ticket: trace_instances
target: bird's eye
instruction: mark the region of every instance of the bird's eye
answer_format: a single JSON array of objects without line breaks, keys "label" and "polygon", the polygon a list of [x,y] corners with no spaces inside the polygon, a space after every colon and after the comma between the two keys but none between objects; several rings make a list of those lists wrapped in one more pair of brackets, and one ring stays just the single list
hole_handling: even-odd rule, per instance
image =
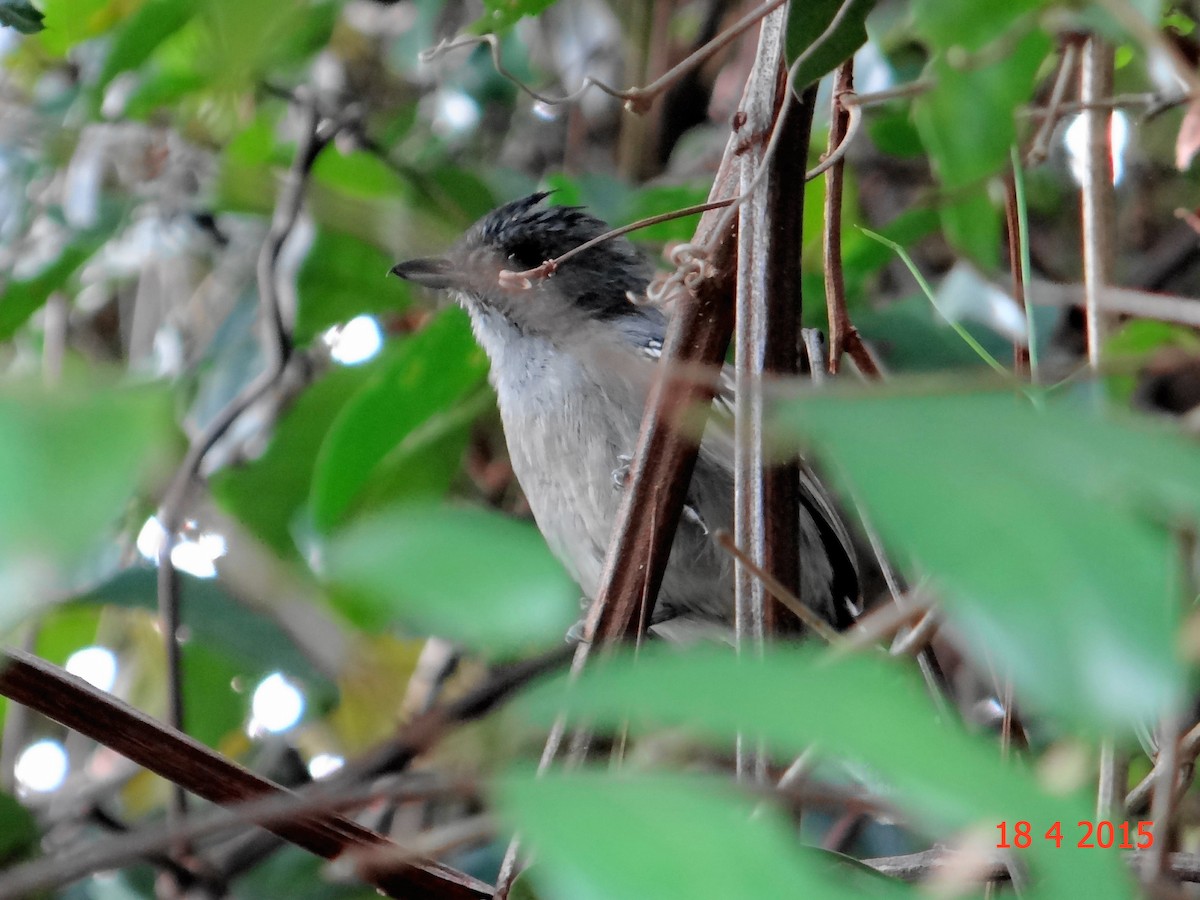
[{"label": "bird's eye", "polygon": [[509,246],[508,258],[526,270],[538,266],[552,256],[540,241],[528,240],[521,240]]}]

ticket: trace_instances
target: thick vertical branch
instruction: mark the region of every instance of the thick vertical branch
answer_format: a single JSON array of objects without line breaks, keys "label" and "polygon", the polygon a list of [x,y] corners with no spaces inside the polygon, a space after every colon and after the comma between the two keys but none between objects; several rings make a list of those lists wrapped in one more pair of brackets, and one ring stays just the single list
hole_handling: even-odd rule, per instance
[{"label": "thick vertical branch", "polygon": [[1111,136],[1111,109],[1102,105],[1112,94],[1114,61],[1112,48],[1101,38],[1091,35],[1084,44],[1081,64],[1080,99],[1084,107],[1086,154],[1081,191],[1083,258],[1087,346],[1089,363],[1094,369],[1100,365],[1101,346],[1105,336],[1105,318],[1101,310],[1101,296],[1112,278],[1115,243],[1113,234],[1115,222]]},{"label": "thick vertical branch", "polygon": [[[806,153],[811,122],[813,91],[806,91],[802,105],[796,102],[785,80],[784,43],[786,6],[764,19],[755,63],[759,77],[748,82],[739,112],[741,152],[737,165],[743,194],[738,221],[737,337],[735,443],[735,542],[762,569],[769,572],[794,594],[798,592],[799,479],[795,465],[770,465],[762,428],[765,377],[772,374],[794,375],[799,367],[800,278],[799,264]],[[777,601],[771,601],[762,580],[739,563],[735,583],[735,619],[739,641],[761,642],[780,614]],[[766,160],[767,139],[777,120],[784,129],[772,159]],[[786,101],[796,105],[780,120],[780,113]],[[768,166],[765,175],[754,182],[764,162]]]}]

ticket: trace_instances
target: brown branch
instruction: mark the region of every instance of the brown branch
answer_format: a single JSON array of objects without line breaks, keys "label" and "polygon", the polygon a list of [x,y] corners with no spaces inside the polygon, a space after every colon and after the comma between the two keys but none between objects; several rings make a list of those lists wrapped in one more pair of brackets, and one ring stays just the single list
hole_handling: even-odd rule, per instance
[{"label": "brown branch", "polygon": [[[807,90],[802,101],[794,97],[785,68],[785,10],[763,20],[752,77],[746,85],[733,128],[742,146],[738,162],[741,201],[738,210],[734,448],[734,545],[760,570],[779,582],[787,595],[799,595],[800,572],[798,562],[800,489],[797,462],[772,466],[762,428],[765,400],[763,385],[767,374],[794,376],[799,372],[800,248],[805,184],[803,164],[807,154],[815,91]],[[751,569],[740,563],[735,568],[735,629],[739,646],[758,646],[783,622],[781,601]],[[773,153],[767,156],[768,134],[778,141]]]},{"label": "brown branch", "polygon": [[[286,823],[299,817],[361,807],[380,800],[410,800],[445,794],[468,786],[421,779],[421,783],[408,782],[384,787],[372,787],[334,796],[313,793],[301,796],[282,790],[217,810],[189,816],[179,824],[165,828],[158,823],[101,840],[91,840],[84,846],[65,848],[59,853],[14,867],[4,872],[0,887],[0,900],[24,897],[63,886],[94,873],[123,867],[146,859],[157,860],[164,850],[180,842],[189,844],[249,825],[268,827]],[[194,875],[189,869],[179,873],[184,877]],[[388,844],[370,845],[388,851]],[[102,810],[94,810],[93,814],[103,816]],[[104,821],[109,828],[117,823]],[[199,867],[206,875],[208,867]]]},{"label": "brown branch", "polygon": [[[104,692],[27,653],[10,650],[0,656],[0,694],[41,713],[113,749],[147,769],[212,802],[228,806],[274,794],[298,803],[329,803],[328,796],[357,789],[362,780],[401,769],[455,726],[486,714],[532,680],[569,662],[574,649],[568,644],[541,656],[506,668],[453,703],[414,718],[395,738],[364,758],[350,762],[337,776],[292,793],[232,762],[193,739],[154,720]],[[389,896],[450,898],[491,897],[490,888],[447,867],[426,861],[399,865],[394,870],[372,872],[372,883]],[[391,844],[388,839],[341,816],[313,815],[266,826],[275,834],[325,858],[334,859],[349,849]],[[0,878],[0,897],[15,896],[2,893],[10,881]]]},{"label": "brown branch", "polygon": [[[222,756],[187,735],[158,722],[112,696],[30,654],[9,649],[0,656],[0,694],[26,706],[121,753],[134,762],[209,801],[226,805],[286,790]],[[334,859],[350,848],[391,844],[387,838],[339,815],[319,815],[268,825],[268,830],[324,858]],[[392,897],[477,898],[489,896],[486,886],[456,871],[426,860],[372,882],[381,891]],[[7,882],[0,882],[0,891],[7,890]]]},{"label": "brown branch", "polygon": [[[881,377],[880,369],[850,319],[846,304],[841,238],[844,162],[839,156],[826,173],[826,192],[824,214],[823,259],[829,327],[828,371],[832,376],[838,373],[843,352],[848,352],[862,373],[873,380]],[[849,144],[855,115],[861,115],[861,106],[847,104],[848,98],[853,96],[853,58],[840,65],[835,75],[827,159],[832,159],[837,150]]]},{"label": "brown branch", "polygon": [[1051,137],[1064,112],[1063,103],[1067,88],[1077,67],[1079,52],[1079,42],[1069,36],[1064,42],[1050,96],[1044,109],[1038,111],[1041,120],[1026,155],[1026,163],[1031,166],[1039,165],[1046,160],[1049,154]]},{"label": "brown branch", "polygon": [[[1115,217],[1111,136],[1111,110],[1089,109],[1084,115],[1087,144],[1081,195],[1083,270],[1088,358],[1090,366],[1094,369],[1100,366],[1102,345],[1105,338],[1107,317],[1101,312],[1100,294],[1112,281],[1115,246]],[[1101,37],[1092,36],[1085,39],[1082,52],[1080,87],[1080,99],[1084,104],[1111,95],[1113,83],[1113,50]]]}]

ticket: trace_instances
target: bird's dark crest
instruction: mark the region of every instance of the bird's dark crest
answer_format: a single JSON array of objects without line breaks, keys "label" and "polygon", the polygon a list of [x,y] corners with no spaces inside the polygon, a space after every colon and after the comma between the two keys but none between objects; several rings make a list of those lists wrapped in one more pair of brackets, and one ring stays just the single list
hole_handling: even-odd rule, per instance
[{"label": "bird's dark crest", "polygon": [[[534,268],[608,232],[608,224],[577,206],[541,206],[551,192],[538,192],[501,206],[487,215],[476,225],[468,239],[493,248],[510,262],[513,270],[522,271]],[[642,295],[648,285],[652,270],[628,240],[618,237],[604,242],[564,263],[557,276],[572,276],[579,281],[573,294],[579,304],[601,319],[629,314],[628,294]]]}]

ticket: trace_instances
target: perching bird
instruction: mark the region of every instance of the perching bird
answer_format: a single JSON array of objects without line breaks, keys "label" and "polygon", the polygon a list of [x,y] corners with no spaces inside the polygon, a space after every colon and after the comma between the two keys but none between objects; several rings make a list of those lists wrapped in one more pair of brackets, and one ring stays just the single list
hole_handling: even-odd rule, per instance
[{"label": "perching bird", "polygon": [[[614,519],[666,328],[665,316],[655,308],[630,301],[647,293],[652,268],[624,238],[610,239],[562,263],[551,277],[533,281],[528,288],[501,284],[499,272],[529,270],[610,230],[604,222],[575,207],[542,206],[546,193],[537,193],[494,210],[474,225],[444,257],[399,263],[390,271],[410,281],[451,292],[469,315],[476,338],[487,354],[512,465],[542,535],[589,599],[595,598]],[[733,562],[712,538],[712,532],[733,527],[733,443],[711,426],[706,430],[652,621],[733,622]],[[800,570],[802,600],[835,626],[845,626],[858,590],[853,551],[843,525],[815,478],[805,470],[802,474]]]}]

